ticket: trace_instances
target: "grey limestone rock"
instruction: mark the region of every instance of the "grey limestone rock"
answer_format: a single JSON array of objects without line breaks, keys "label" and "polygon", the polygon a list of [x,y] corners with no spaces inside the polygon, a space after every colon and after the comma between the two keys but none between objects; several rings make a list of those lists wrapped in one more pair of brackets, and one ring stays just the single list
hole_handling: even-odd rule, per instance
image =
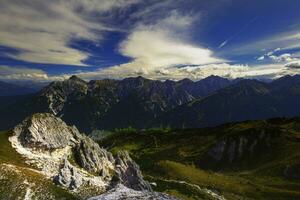
[{"label": "grey limestone rock", "polygon": [[83,184],[83,180],[81,176],[75,167],[71,165],[67,159],[64,159],[63,164],[62,164],[60,169],[58,175],[53,178],[54,183],[61,185],[72,190],[78,188]]},{"label": "grey limestone rock", "polygon": [[114,169],[113,170],[114,159],[111,153],[106,151],[105,149],[98,147],[100,146],[91,139],[85,136],[83,136],[83,140],[82,138],[79,143],[74,149],[75,158],[79,165],[86,170],[91,173],[93,173],[101,176],[106,178],[107,177],[111,177]]},{"label": "grey limestone rock", "polygon": [[125,151],[121,151],[116,157],[115,159],[116,171],[116,175],[119,180],[119,182],[126,186],[126,187],[131,188],[135,190],[146,190],[150,191],[152,190],[150,184],[144,180],[138,165],[130,158],[129,154]]},{"label": "grey limestone rock", "polygon": [[61,119],[55,117],[51,114],[47,113],[39,113],[27,118],[21,123],[14,128],[14,132],[18,137],[22,145],[26,147],[43,149],[47,150],[63,148],[69,145],[74,146],[76,142],[75,136],[79,134],[78,130],[74,127],[67,126]]}]

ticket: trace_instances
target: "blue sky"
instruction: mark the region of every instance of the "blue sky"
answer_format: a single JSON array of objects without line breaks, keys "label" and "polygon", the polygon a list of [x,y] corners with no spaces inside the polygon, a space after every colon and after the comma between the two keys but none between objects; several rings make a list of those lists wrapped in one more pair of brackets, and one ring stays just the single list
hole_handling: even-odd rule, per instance
[{"label": "blue sky", "polygon": [[87,80],[109,78],[122,78],[141,75],[153,79],[177,79],[187,78],[198,80],[211,75],[217,75],[229,78],[245,77],[256,78],[276,78],[289,74],[296,74],[300,72],[300,1],[296,0],[187,0],[57,0],[50,1],[37,0],[0,0],[0,79],[10,81],[19,80],[49,81],[65,79],[74,73]]}]

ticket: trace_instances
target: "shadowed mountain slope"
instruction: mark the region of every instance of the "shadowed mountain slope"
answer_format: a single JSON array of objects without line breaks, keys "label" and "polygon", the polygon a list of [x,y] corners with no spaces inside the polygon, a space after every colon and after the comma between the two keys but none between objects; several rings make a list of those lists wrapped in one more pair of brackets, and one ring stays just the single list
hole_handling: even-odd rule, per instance
[{"label": "shadowed mountain slope", "polygon": [[89,132],[94,129],[109,129],[126,127],[131,126],[139,128],[143,128],[149,124],[156,118],[162,114],[173,109],[179,105],[182,105],[195,99],[203,97],[219,89],[229,85],[233,82],[223,78],[212,76],[197,82],[194,82],[186,79],[178,82],[170,81],[163,82],[146,79],[142,77],[130,78],[122,80],[102,80],[86,82],[73,75],[70,79],[60,82],[54,82],[44,88],[37,94],[16,102],[0,110],[4,117],[1,121],[0,127],[6,129],[11,127],[30,114],[38,112],[50,112],[63,118],[67,123],[76,125],[81,130]]}]

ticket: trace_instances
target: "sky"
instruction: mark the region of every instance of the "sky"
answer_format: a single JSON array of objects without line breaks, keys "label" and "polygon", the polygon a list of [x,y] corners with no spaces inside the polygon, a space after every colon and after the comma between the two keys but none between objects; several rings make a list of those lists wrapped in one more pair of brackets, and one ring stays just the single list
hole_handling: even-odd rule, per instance
[{"label": "sky", "polygon": [[199,80],[211,75],[216,75],[231,79],[240,77],[247,78],[270,79],[278,78],[285,75],[292,75],[300,73],[300,0],[162,0],[16,0],[0,0],[0,80],[9,81],[33,81],[46,82],[65,79],[74,74],[86,80],[91,80],[108,78],[119,79],[136,76],[141,76],[152,79],[164,80],[168,79],[177,80],[188,78],[194,80]]}]

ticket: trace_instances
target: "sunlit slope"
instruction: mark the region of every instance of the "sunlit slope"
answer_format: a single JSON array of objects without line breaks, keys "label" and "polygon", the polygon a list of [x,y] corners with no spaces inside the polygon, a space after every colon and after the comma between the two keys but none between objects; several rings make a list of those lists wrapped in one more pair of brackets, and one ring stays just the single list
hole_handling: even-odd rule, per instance
[{"label": "sunlit slope", "polygon": [[0,192],[0,199],[7,200],[26,199],[39,199],[43,200],[54,199],[77,199],[76,197],[64,190],[54,185],[51,180],[46,179],[44,176],[34,169],[30,167],[25,163],[23,158],[12,148],[8,138],[11,132],[0,132]]},{"label": "sunlit slope", "polygon": [[150,180],[158,183],[157,189],[163,191],[188,199],[204,199],[203,195],[197,187],[210,189],[218,194],[222,195],[227,199],[300,199],[300,119],[273,119],[271,120],[253,121],[230,124],[213,128],[169,131],[159,130],[152,130],[139,133],[138,132],[120,133],[110,136],[99,143],[106,146],[113,151],[117,151],[124,148],[130,151],[131,154],[140,165],[143,171]]}]

